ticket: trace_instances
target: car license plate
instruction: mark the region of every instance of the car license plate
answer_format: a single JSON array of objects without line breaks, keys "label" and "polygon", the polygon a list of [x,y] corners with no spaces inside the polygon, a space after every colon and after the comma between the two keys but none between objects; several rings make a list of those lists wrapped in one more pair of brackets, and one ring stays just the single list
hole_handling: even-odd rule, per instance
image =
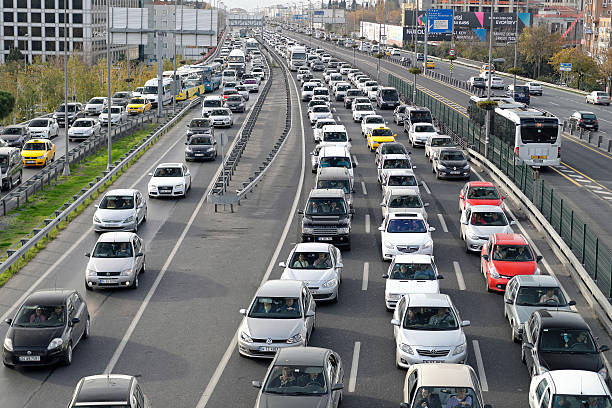
[{"label": "car license plate", "polygon": [[40,361],[41,359],[41,357],[36,355],[30,355],[26,356],[21,356],[19,357],[19,361],[24,362],[33,362]]},{"label": "car license plate", "polygon": [[318,240],[321,241],[332,241],[332,237],[318,237]]},{"label": "car license plate", "polygon": [[460,174],[460,171],[450,171],[450,174],[456,175]]},{"label": "car license plate", "polygon": [[276,352],[277,350],[277,348],[275,347],[264,346],[260,346],[259,349],[259,351],[266,352]]},{"label": "car license plate", "polygon": [[115,282],[115,280],[113,279],[100,279],[99,282],[101,284],[111,284]]},{"label": "car license plate", "polygon": [[439,360],[423,360],[423,363],[442,363],[445,361]]},{"label": "car license plate", "polygon": [[204,155],[201,153],[196,153],[195,156],[199,156],[197,157],[202,156]]},{"label": "car license plate", "polygon": [[542,159],[547,159],[547,156],[545,155],[532,155],[531,158],[534,159],[539,159],[544,160]]},{"label": "car license plate", "polygon": [[29,164],[33,164],[36,162],[33,160],[27,160],[26,163]]}]

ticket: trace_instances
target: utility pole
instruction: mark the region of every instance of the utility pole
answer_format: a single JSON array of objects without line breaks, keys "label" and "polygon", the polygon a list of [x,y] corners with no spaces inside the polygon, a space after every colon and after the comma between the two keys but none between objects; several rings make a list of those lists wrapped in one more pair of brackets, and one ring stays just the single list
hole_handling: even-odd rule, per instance
[{"label": "utility pole", "polygon": [[413,16],[413,26],[414,30],[413,39],[413,66],[417,67],[417,46],[418,28],[416,24],[417,19],[418,7],[418,2],[417,0],[412,0],[414,1]]},{"label": "utility pole", "polygon": [[111,171],[112,163],[112,140],[111,131],[112,127],[111,120],[112,92],[111,94],[111,42],[110,19],[110,0],[107,0],[107,28],[106,26],[107,34],[107,146],[108,150],[107,155],[107,170]]},{"label": "utility pole", "polygon": [[67,35],[67,0],[64,0],[64,93],[65,91],[64,100],[64,113],[65,143],[64,163],[63,176],[70,176],[69,151],[69,143],[68,130],[69,126],[68,117],[68,68]]},{"label": "utility pole", "polygon": [[[176,50],[176,38],[175,34],[172,35],[173,41],[173,49],[174,53],[173,58],[173,83],[172,87],[173,89],[172,102],[173,114],[176,114],[176,99],[177,91],[179,90],[176,75],[176,59],[177,55]],[[178,0],[174,0],[174,29],[176,29],[177,10],[177,6]]]},{"label": "utility pole", "polygon": [[[519,22],[519,9],[518,4],[515,4],[516,12],[515,31],[514,52],[514,62],[513,66],[515,70],[517,69],[518,42],[519,28],[518,30]],[[513,93],[516,88],[516,70],[514,74],[513,79]],[[514,0],[514,2],[518,3],[518,0]]]},{"label": "utility pole", "polygon": [[[488,67],[488,77],[487,81],[488,85],[487,90],[487,100],[490,101],[491,99],[491,91],[492,61],[492,56],[493,34],[493,26],[494,0],[492,0],[491,3],[490,21],[489,38],[489,44]],[[488,154],[490,131],[490,120],[491,110],[487,109],[486,117],[485,130],[485,159]]]},{"label": "utility pole", "polygon": [[424,54],[423,71],[423,75],[426,76],[427,74],[428,51],[428,38],[429,24],[429,20],[427,14],[427,10],[426,13],[425,24],[424,45]]}]

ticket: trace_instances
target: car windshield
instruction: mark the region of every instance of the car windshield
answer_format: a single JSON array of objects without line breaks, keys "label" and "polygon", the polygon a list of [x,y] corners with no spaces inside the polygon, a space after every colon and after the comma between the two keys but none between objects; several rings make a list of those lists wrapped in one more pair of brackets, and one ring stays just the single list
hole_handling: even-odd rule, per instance
[{"label": "car windshield", "polygon": [[196,136],[190,138],[189,143],[191,145],[211,145],[213,144],[213,140],[212,136]]},{"label": "car windshield", "polygon": [[528,245],[500,245],[495,246],[493,253],[493,260],[497,261],[520,262],[534,261],[534,257],[532,252]]},{"label": "car windshield", "polygon": [[320,113],[326,112],[330,112],[330,110],[327,106],[323,105],[321,105],[313,107],[313,112]]},{"label": "car windshield", "polygon": [[332,156],[327,156],[321,158],[319,162],[319,167],[336,167],[351,168],[351,164],[349,158],[344,156],[338,156],[340,157]]},{"label": "car windshield", "polygon": [[588,113],[587,115],[587,113],[583,113],[582,116],[583,119],[588,119],[595,120],[596,118],[597,117],[593,114]]},{"label": "car windshield", "polygon": [[305,213],[308,215],[344,215],[347,213],[344,200],[337,198],[333,198],[329,199],[325,198],[311,198],[308,202]]},{"label": "car windshield", "polygon": [[415,176],[413,175],[391,175],[388,180],[387,186],[417,186],[417,182]]},{"label": "car windshield", "polygon": [[23,150],[30,151],[45,151],[46,149],[46,144],[44,143],[29,142],[24,145]]},{"label": "car windshield", "polygon": [[400,218],[398,219],[391,219],[388,224],[386,232],[391,233],[424,233],[428,231],[423,220],[419,219],[406,219]]},{"label": "car windshield", "polygon": [[599,352],[591,335],[590,331],[579,329],[545,328],[541,332],[538,349],[542,352],[561,353],[597,353]]},{"label": "car windshield", "polygon": [[372,129],[371,134],[374,137],[384,137],[386,136],[391,137],[393,136],[393,132],[388,128],[384,128],[380,129]]},{"label": "car windshield", "polygon": [[117,92],[111,97],[116,98],[128,98],[130,95],[130,93],[126,92]]},{"label": "car windshield", "polygon": [[416,195],[392,195],[389,201],[388,208],[422,208],[423,206],[420,196]]},{"label": "car windshield", "polygon": [[78,120],[74,122],[72,126],[75,127],[91,127],[94,125],[93,121],[89,120]]},{"label": "car windshield", "polygon": [[183,175],[182,168],[180,167],[161,167],[156,169],[153,176],[156,177],[182,177]]},{"label": "car windshield", "polygon": [[431,146],[435,146],[439,147],[446,146],[450,146],[454,145],[454,142],[449,138],[433,138],[431,144]]},{"label": "car windshield", "polygon": [[536,287],[522,286],[519,290],[516,299],[516,305],[523,306],[542,306],[563,307],[568,305],[567,301],[559,287]]},{"label": "car windshield", "polygon": [[443,407],[454,408],[458,407],[473,408],[480,408],[479,401],[473,389],[469,388],[439,387],[422,387],[417,390],[412,408],[435,407]]},{"label": "car windshield", "polygon": [[612,402],[609,396],[603,395],[594,396],[578,395],[571,395],[555,394],[554,393],[552,407],[569,408],[612,408]]},{"label": "car windshield", "polygon": [[[119,114],[121,112],[121,108],[117,107],[111,107],[111,114]],[[105,114],[109,113],[108,112],[108,107],[104,108],[102,113]]]},{"label": "car windshield", "polygon": [[366,117],[365,119],[365,123],[368,124],[383,124],[385,123],[384,118],[380,117],[376,116],[378,117]]},{"label": "car windshield", "polygon": [[134,200],[133,196],[120,196],[110,195],[104,197],[100,203],[99,208],[102,209],[108,209],[117,210],[130,209],[134,208]]},{"label": "car windshield", "polygon": [[95,247],[93,252],[92,257],[97,258],[130,258],[133,256],[132,247],[129,242],[98,242]]},{"label": "car windshield", "polygon": [[468,190],[467,199],[482,199],[486,200],[489,199],[491,200],[500,198],[498,192],[496,188],[492,186],[487,186],[483,187],[472,187]]},{"label": "car windshield", "polygon": [[382,150],[380,147],[379,150],[383,155],[386,154],[406,154],[407,152],[404,146],[398,143],[399,144],[383,144],[382,146]]},{"label": "car windshield", "polygon": [[29,127],[48,127],[49,125],[49,121],[46,119],[37,119],[33,120],[29,123]]},{"label": "car windshield", "polygon": [[40,328],[47,327],[59,327],[64,325],[65,321],[65,306],[60,304],[55,305],[24,304],[17,314],[14,325],[21,327],[36,327]]},{"label": "car windshield", "polygon": [[323,139],[323,141],[330,142],[345,142],[348,140],[346,132],[324,132]]},{"label": "car windshield", "polygon": [[130,104],[139,105],[143,105],[147,103],[148,102],[144,99],[140,98],[135,98],[130,100]]},{"label": "car windshield", "polygon": [[285,319],[296,319],[301,318],[300,302],[298,298],[290,297],[257,297],[253,303],[247,317],[254,318]]},{"label": "car windshield", "polygon": [[328,90],[326,89],[314,89],[313,92],[315,96],[318,95],[329,95]]},{"label": "car windshield", "polygon": [[448,330],[455,330],[459,328],[458,322],[453,310],[448,307],[411,307],[408,308],[404,317],[403,328],[411,330],[443,331]]},{"label": "car windshield", "polygon": [[242,102],[242,97],[239,95],[233,94],[235,95],[232,95],[228,96],[227,101],[238,102]]},{"label": "car windshield", "polygon": [[207,128],[211,127],[211,121],[208,119],[195,119],[190,122],[189,127],[192,128]]},{"label": "car windshield", "polygon": [[79,402],[78,408],[131,408],[131,406],[126,404],[107,404],[99,405],[97,402],[96,405],[84,405],[80,403]]},{"label": "car windshield", "polygon": [[3,154],[1,155],[0,156],[0,167],[5,168],[7,167],[9,162],[9,158],[8,155]]},{"label": "car windshield", "polygon": [[387,89],[381,91],[381,96],[383,100],[391,100],[395,101],[400,99],[399,98],[397,91],[394,89]]},{"label": "car windshield", "polygon": [[411,168],[411,164],[409,160],[405,158],[399,158],[395,159],[388,159],[384,160],[382,168],[385,169],[409,169]]},{"label": "car windshield", "polygon": [[431,123],[433,122],[431,114],[429,111],[412,111],[409,113],[410,117],[410,121],[413,123],[422,122]]},{"label": "car windshield", "polygon": [[227,116],[229,115],[227,110],[223,109],[215,109],[211,111],[211,116]]},{"label": "car windshield", "polygon": [[360,95],[360,91],[358,90],[348,90],[347,93],[347,97],[357,96]]},{"label": "car windshield", "polygon": [[342,189],[346,195],[350,192],[350,185],[349,180],[319,180],[317,183],[317,189]]},{"label": "car windshield", "polygon": [[358,111],[371,111],[373,110],[371,105],[367,104],[358,104],[355,106],[355,110]]},{"label": "car windshield", "polygon": [[[105,100],[100,98],[94,98],[89,101],[89,104],[104,104],[105,102]],[[155,87],[155,92],[157,91],[157,87]]]},{"label": "car windshield", "polygon": [[2,132],[3,135],[17,135],[21,134],[21,128],[17,127],[6,127]]},{"label": "car windshield", "polygon": [[319,120],[318,122],[317,120],[315,127],[319,129],[320,129],[324,126],[329,125],[334,125],[335,123],[335,121],[329,120]]},{"label": "car windshield", "polygon": [[439,159],[443,161],[461,161],[466,160],[464,155],[463,152],[459,151],[442,151],[440,154]]},{"label": "car windshield", "polygon": [[332,267],[332,261],[329,253],[325,252],[295,252],[288,266],[294,269],[328,269]]},{"label": "car windshield", "polygon": [[293,396],[300,395],[323,395],[327,394],[327,386],[323,367],[317,366],[299,366],[275,365],[272,369],[263,388],[264,393],[276,394]]},{"label": "car windshield", "polygon": [[416,126],[415,127],[415,132],[435,132],[435,130],[433,126],[431,125],[418,125]]},{"label": "car windshield", "polygon": [[203,106],[206,107],[217,107],[221,106],[222,102],[220,100],[216,99],[207,99],[209,100],[204,100]]},{"label": "car windshield", "polygon": [[421,263],[395,263],[388,278],[395,280],[435,280],[436,276],[432,265],[428,263],[425,264]]},{"label": "car windshield", "polygon": [[471,217],[470,224],[478,226],[504,226],[508,224],[505,215],[501,212],[474,212]]},{"label": "car windshield", "polygon": [[[78,106],[69,104],[68,107],[68,112],[75,112],[77,109],[77,107]],[[56,111],[57,112],[64,112],[65,108],[65,105],[63,104],[61,105],[60,105]]]}]

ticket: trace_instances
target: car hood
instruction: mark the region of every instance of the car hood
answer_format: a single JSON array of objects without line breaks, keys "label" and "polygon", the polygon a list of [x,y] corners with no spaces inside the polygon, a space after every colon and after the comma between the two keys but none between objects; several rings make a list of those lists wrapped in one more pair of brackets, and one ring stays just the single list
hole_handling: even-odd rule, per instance
[{"label": "car hood", "polygon": [[210,119],[215,120],[225,119],[229,119],[231,117],[228,115],[212,115],[212,113],[209,117]]},{"label": "car hood", "polygon": [[256,408],[283,408],[287,407],[298,408],[324,408],[328,406],[328,395],[314,396],[286,396],[274,394],[270,394],[262,393],[257,404]]},{"label": "car hood", "polygon": [[439,285],[438,280],[405,280],[387,279],[385,293],[401,294],[430,293],[439,293]]},{"label": "car hood", "polygon": [[305,282],[307,286],[315,286],[320,283],[323,283],[328,280],[334,277],[334,268],[326,269],[296,269],[286,268],[282,274],[281,279],[299,280]]},{"label": "car hood", "polygon": [[145,106],[145,104],[129,104],[128,103],[127,108],[140,108]]},{"label": "car hood", "polygon": [[184,183],[184,181],[183,177],[152,177],[149,182],[149,185],[170,185],[174,186],[175,185]]},{"label": "car hood", "polygon": [[452,352],[452,348],[465,342],[465,335],[461,329],[442,331],[412,330],[402,329],[402,334],[405,341],[404,342],[412,346],[437,347],[450,347]]},{"label": "car hood", "polygon": [[506,225],[507,226],[481,226],[469,225],[469,229],[472,233],[481,237],[488,237],[495,233],[511,233],[512,231],[510,227]]},{"label": "car hood", "polygon": [[193,151],[208,151],[209,148],[213,148],[215,146],[211,145],[188,145],[189,148]]},{"label": "car hood", "polygon": [[116,221],[121,222],[127,218],[135,214],[135,209],[124,209],[120,210],[114,209],[102,209],[98,208],[95,215],[99,219],[104,222]]},{"label": "car hood", "polygon": [[8,142],[20,139],[24,136],[23,135],[17,134],[2,134],[1,136],[0,134],[0,139],[2,139]]},{"label": "car hood", "polygon": [[238,105],[242,105],[243,103],[244,102],[234,101],[226,101],[226,105],[230,105],[233,106]]},{"label": "car hood", "polygon": [[33,132],[45,131],[49,131],[50,129],[50,127],[48,126],[46,127],[28,127],[28,131]]},{"label": "car hood", "polygon": [[467,160],[460,160],[456,161],[446,160],[439,160],[439,164],[440,164],[446,167],[451,167],[449,168],[455,167],[458,169],[465,167],[468,163]]},{"label": "car hood", "polygon": [[246,317],[246,326],[251,337],[260,339],[270,338],[278,340],[283,340],[301,332],[301,329],[304,323],[303,319],[276,319],[254,318]]},{"label": "car hood", "polygon": [[76,127],[78,128],[71,127],[68,131],[69,135],[71,133],[77,133],[77,134],[90,132],[91,131],[93,130],[93,127]]},{"label": "car hood", "polygon": [[11,336],[14,347],[47,347],[51,340],[57,337],[61,337],[64,329],[63,326],[50,328],[25,328],[12,326],[6,336]]},{"label": "car hood", "polygon": [[98,108],[102,108],[103,106],[103,104],[87,104],[85,107],[85,109],[96,108],[96,109]]},{"label": "car hood", "polygon": [[424,243],[428,239],[429,235],[428,233],[386,233],[384,239],[391,242],[395,245],[420,245]]},{"label": "car hood", "polygon": [[598,372],[603,366],[603,362],[599,353],[595,354],[582,354],[560,353],[544,353],[540,352],[539,355],[540,364],[549,370],[549,371],[563,369],[584,370]]},{"label": "car hood", "polygon": [[437,135],[437,132],[413,132],[413,135],[418,138],[421,139],[427,139],[431,136],[433,136]]},{"label": "car hood", "polygon": [[525,275],[529,275],[533,274],[537,266],[535,261],[514,262],[508,261],[498,261],[492,260],[493,264],[498,272],[502,275],[506,276]]},{"label": "car hood", "polygon": [[35,150],[27,150],[29,151],[24,150],[21,152],[21,156],[25,158],[37,157],[46,155],[48,152],[49,151]]},{"label": "car hood", "polygon": [[130,257],[131,258],[99,258],[91,257],[88,264],[88,269],[94,270],[97,272],[119,272],[133,267],[134,263],[134,259]]},{"label": "car hood", "polygon": [[500,206],[503,200],[499,199],[467,199],[466,201],[470,206],[485,205]]}]

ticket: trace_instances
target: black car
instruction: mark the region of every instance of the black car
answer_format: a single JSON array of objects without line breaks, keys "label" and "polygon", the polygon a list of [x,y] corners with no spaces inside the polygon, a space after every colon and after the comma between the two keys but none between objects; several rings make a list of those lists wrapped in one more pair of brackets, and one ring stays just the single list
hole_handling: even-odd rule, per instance
[{"label": "black car", "polygon": [[530,375],[538,375],[546,371],[572,369],[598,372],[605,381],[608,375],[602,357],[602,353],[610,348],[604,345],[598,346],[592,335],[589,327],[580,314],[572,311],[536,310],[525,324],[522,341],[521,352],[522,362],[527,365]]},{"label": "black car", "polygon": [[598,121],[595,114],[593,112],[581,111],[577,111],[572,114],[568,120],[571,125],[577,128],[582,128],[588,130],[598,131]]},{"label": "black car", "polygon": [[215,160],[217,156],[217,143],[214,136],[211,134],[193,134],[185,144],[186,145],[185,152],[185,157],[186,161],[201,160]]},{"label": "black car", "polygon": [[443,148],[432,160],[432,171],[436,176],[437,179],[446,178],[446,179],[457,178],[469,179],[471,170],[467,159],[463,151],[456,148]]},{"label": "black car", "polygon": [[361,97],[362,95],[360,90],[355,88],[351,88],[347,90],[347,93],[344,98],[344,107],[348,109],[350,109],[352,105],[352,102],[355,97]]},{"label": "black car", "polygon": [[[70,125],[77,119],[85,116],[84,106],[80,103],[68,103],[68,125]],[[64,127],[65,125],[66,114],[65,111],[65,104],[61,104],[56,110],[53,115],[53,117],[57,122],[60,127]]]},{"label": "black car", "polygon": [[391,87],[379,87],[376,94],[376,100],[377,106],[381,109],[389,108],[393,109],[400,105],[401,101],[400,100],[399,95],[396,89]]},{"label": "black car", "polygon": [[243,98],[240,94],[230,94],[232,95],[228,95],[227,99],[225,101],[224,106],[229,109],[233,112],[245,112],[245,102]]},{"label": "black car", "polygon": [[6,142],[8,147],[23,147],[24,143],[29,139],[28,130],[26,126],[20,125],[12,125],[4,128],[0,134],[0,138]]},{"label": "black car", "polygon": [[12,190],[15,185],[20,184],[22,180],[23,162],[20,153],[20,149],[16,147],[0,147],[0,189]]},{"label": "black car", "polygon": [[109,374],[107,375],[96,375],[85,377],[78,382],[70,403],[68,408],[79,407],[89,407],[93,406],[102,407],[120,407],[151,408],[150,401],[143,392],[135,377],[126,375],[116,374]]},{"label": "black car", "polygon": [[193,134],[203,134],[205,133],[214,135],[214,129],[212,126],[212,121],[208,118],[193,118],[187,126],[188,130],[186,135],[188,140]]},{"label": "black car", "polygon": [[10,325],[3,343],[3,362],[5,366],[12,368],[16,366],[33,366],[57,364],[70,365],[73,357],[73,350],[80,340],[90,336],[90,317],[87,306],[81,295],[75,290],[56,289],[54,290],[43,290],[32,293],[20,307],[14,319],[7,319],[6,323]]}]

